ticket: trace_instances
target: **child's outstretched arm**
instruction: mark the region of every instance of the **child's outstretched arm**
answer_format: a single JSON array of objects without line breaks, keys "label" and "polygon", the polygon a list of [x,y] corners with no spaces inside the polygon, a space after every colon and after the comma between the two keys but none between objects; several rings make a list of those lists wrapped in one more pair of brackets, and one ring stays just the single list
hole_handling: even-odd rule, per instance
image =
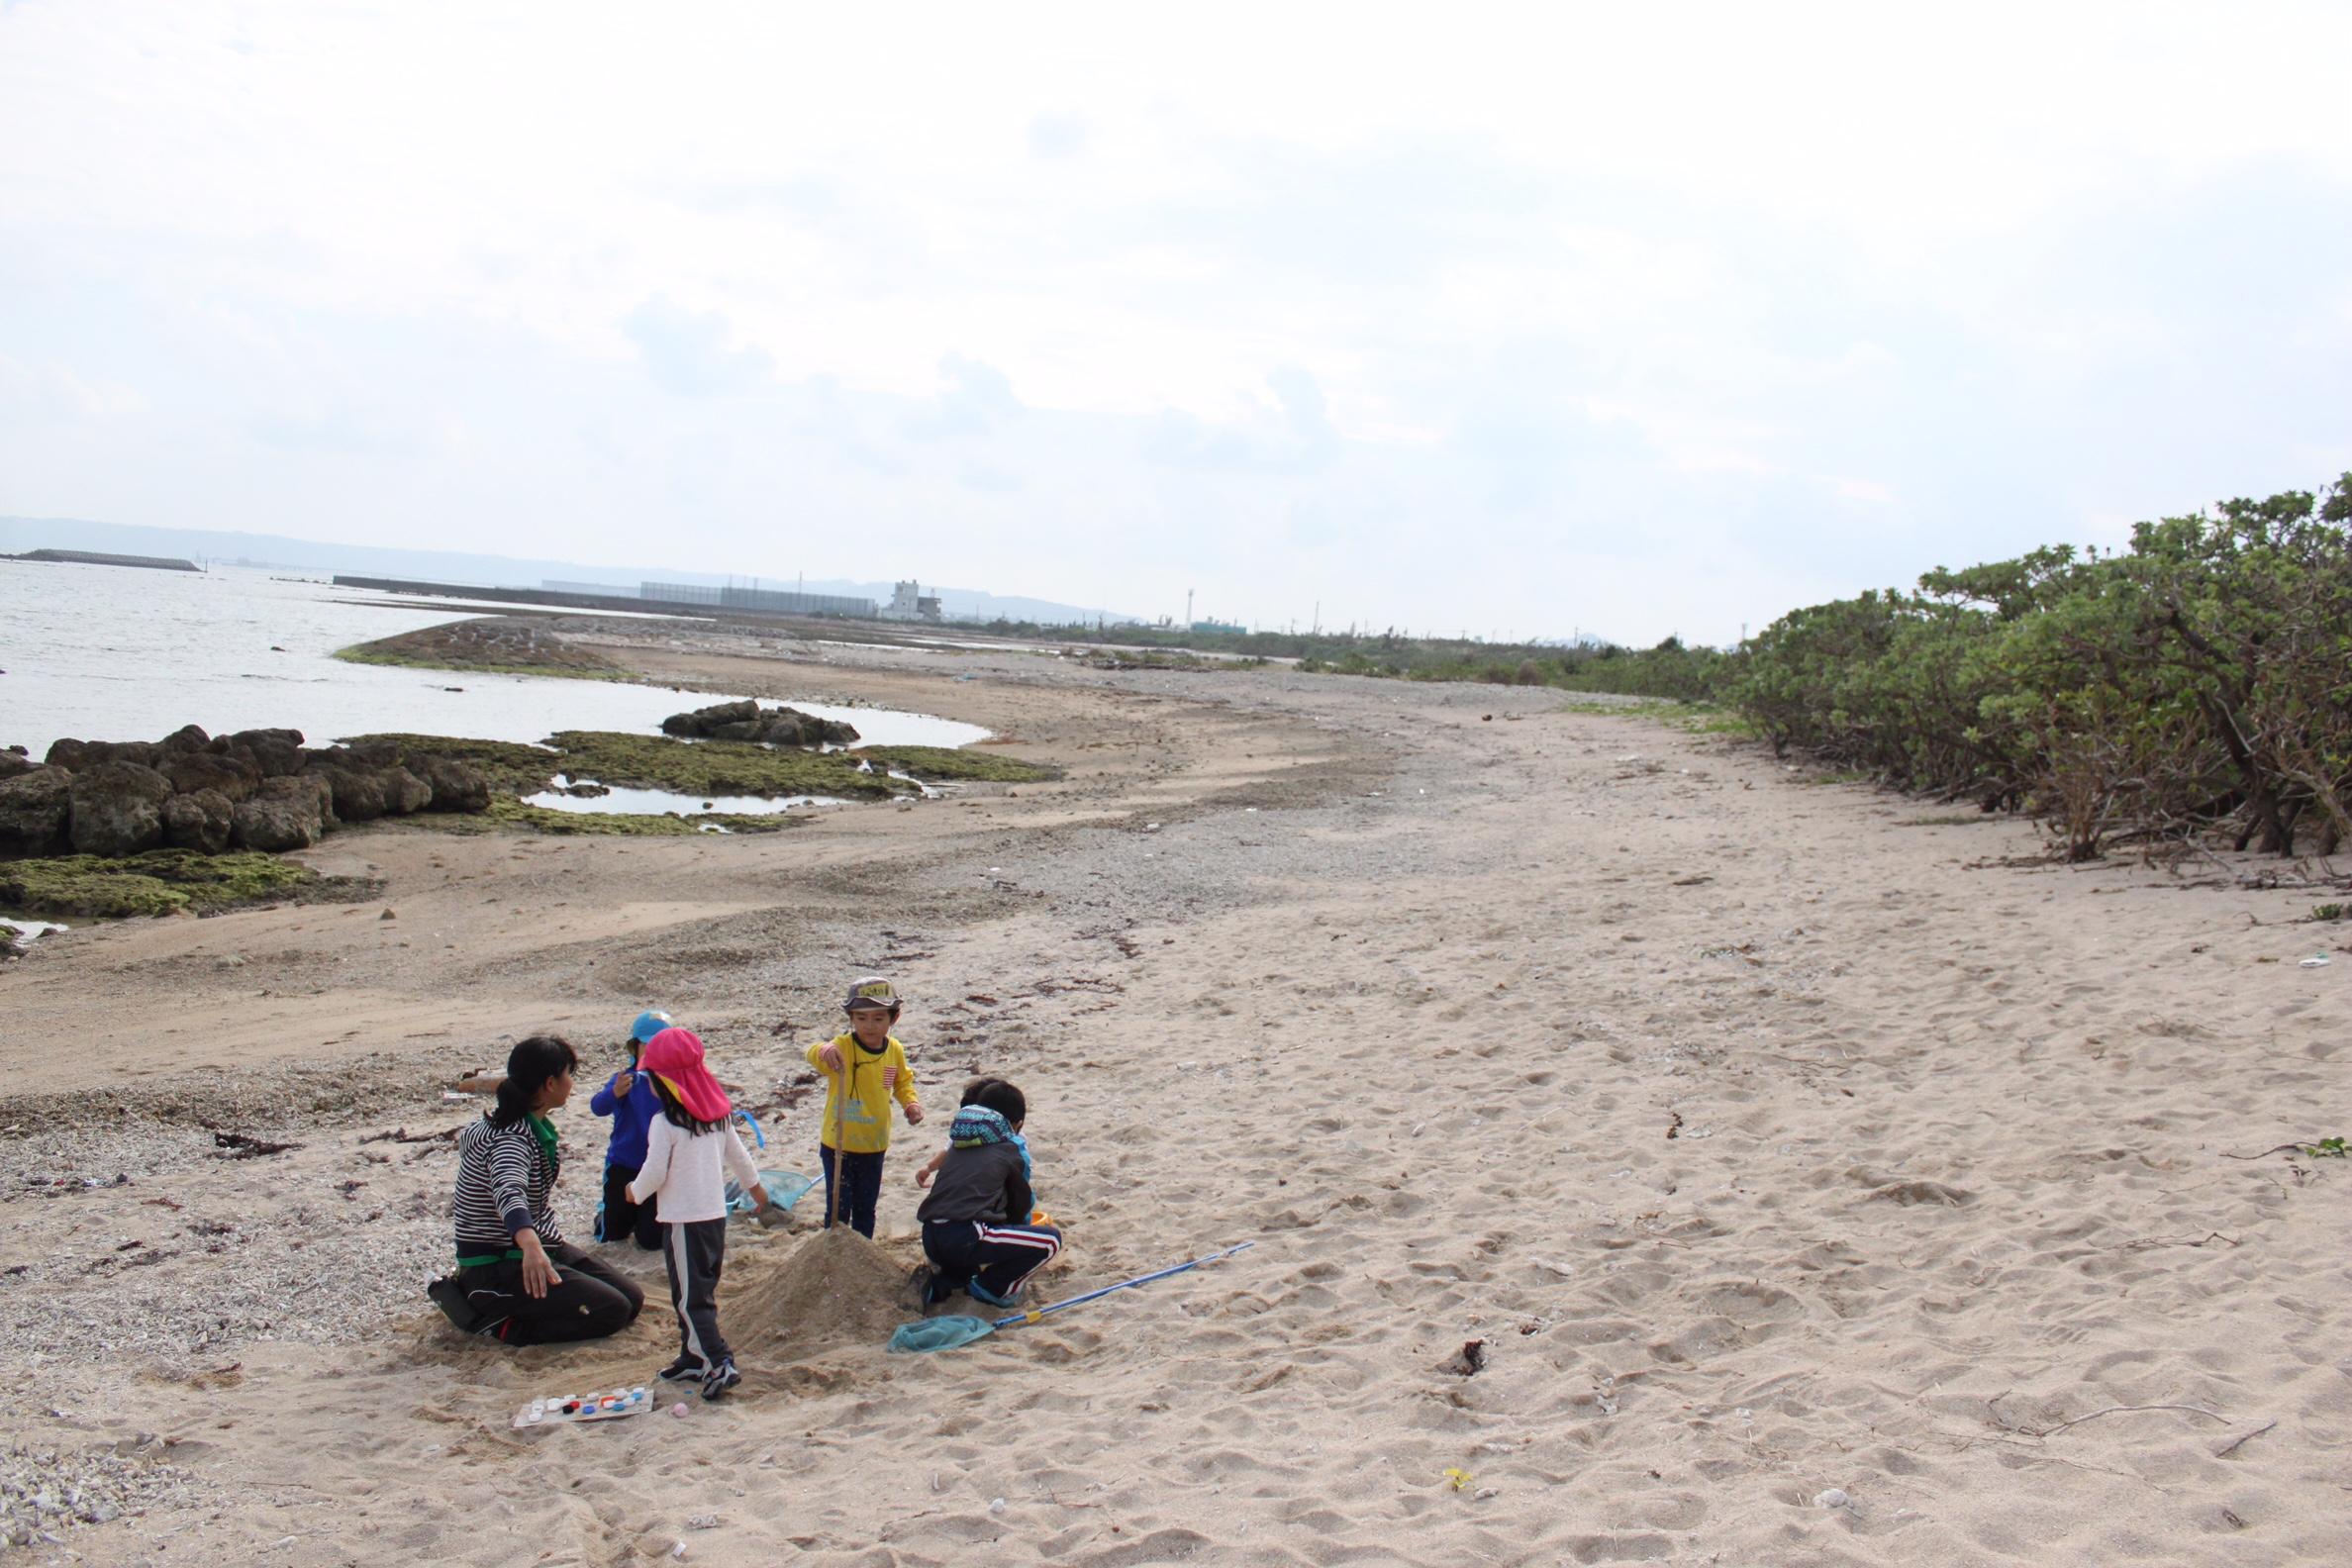
[{"label": "child's outstretched arm", "polygon": [[665,1183],[670,1172],[675,1132],[667,1118],[656,1117],[648,1126],[645,1161],[638,1173],[627,1186],[626,1191],[631,1202],[641,1206],[651,1201]]},{"label": "child's outstretched arm", "polygon": [[943,1163],[949,1151],[943,1148],[934,1154],[931,1159],[914,1174],[914,1183],[919,1188],[928,1189],[931,1180]]},{"label": "child's outstretched arm", "polygon": [[895,1081],[889,1086],[901,1105],[910,1125],[918,1125],[924,1120],[925,1114],[919,1100],[914,1069],[901,1052],[894,1065]]},{"label": "child's outstretched arm", "polygon": [[840,1072],[842,1065],[840,1053],[836,1045],[831,1040],[822,1040],[809,1045],[804,1057],[810,1066],[830,1075]]},{"label": "child's outstretched arm", "polygon": [[769,1202],[760,1174],[732,1123],[723,1128],[726,1141],[722,1149],[722,1158],[728,1173],[753,1200],[757,1210],[763,1211],[768,1208]]}]

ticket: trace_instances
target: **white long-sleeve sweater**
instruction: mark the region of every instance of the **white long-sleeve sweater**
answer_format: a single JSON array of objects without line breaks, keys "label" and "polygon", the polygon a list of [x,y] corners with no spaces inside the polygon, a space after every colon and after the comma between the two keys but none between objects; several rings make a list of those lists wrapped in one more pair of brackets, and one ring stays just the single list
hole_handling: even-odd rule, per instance
[{"label": "white long-sleeve sweater", "polygon": [[657,1115],[649,1122],[645,1162],[629,1187],[631,1199],[640,1205],[658,1198],[658,1220],[665,1225],[725,1219],[726,1215],[725,1182],[730,1175],[746,1190],[760,1183],[759,1173],[732,1125],[716,1132],[699,1133],[676,1127],[664,1116]]}]

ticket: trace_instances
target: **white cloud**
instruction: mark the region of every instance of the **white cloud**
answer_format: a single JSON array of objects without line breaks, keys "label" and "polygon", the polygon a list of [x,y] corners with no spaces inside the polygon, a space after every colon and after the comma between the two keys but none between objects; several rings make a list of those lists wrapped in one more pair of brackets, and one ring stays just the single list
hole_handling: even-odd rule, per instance
[{"label": "white cloud", "polygon": [[[2179,510],[2207,495],[2318,482],[2308,454],[2341,448],[2328,414],[2351,404],[2352,323],[2340,236],[2352,155],[2334,104],[2352,19],[2338,7],[1990,6],[1948,16],[1882,7],[1461,7],[1398,28],[1344,6],[873,10],[419,3],[379,10],[183,0],[103,9],[36,0],[0,14],[0,393],[50,431],[0,421],[0,508],[224,524],[379,528],[551,554],[610,507],[615,558],[641,559],[644,519],[701,559],[836,575],[886,519],[925,578],[1087,600],[1199,586],[1230,615],[1285,620],[1327,588],[1369,620],[1572,621],[1643,640],[1670,630],[1716,640],[1797,601],[2065,537],[2090,516]],[[826,519],[842,559],[770,562],[777,494]],[[552,442],[595,475],[568,514],[540,504]],[[371,465],[382,508],[432,501],[398,520],[344,504],[350,464]]]}]

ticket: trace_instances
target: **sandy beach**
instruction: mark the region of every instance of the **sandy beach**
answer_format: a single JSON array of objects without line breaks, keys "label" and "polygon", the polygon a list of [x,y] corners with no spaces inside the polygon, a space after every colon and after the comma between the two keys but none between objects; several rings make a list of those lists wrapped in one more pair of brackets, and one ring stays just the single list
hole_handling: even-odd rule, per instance
[{"label": "sandy beach", "polygon": [[[2348,1133],[2346,927],[2306,921],[2324,891],[2241,885],[2282,861],[2046,864],[2031,826],[1836,783],[1742,744],[1548,692],[1237,669],[1117,672],[1030,654],[628,639],[603,648],[655,680],[780,698],[859,700],[983,724],[1006,753],[1066,769],[1063,780],[842,811],[768,837],[458,837],[394,824],[339,833],[303,859],[382,886],[366,901],[73,929],[0,973],[10,1090],[0,1108],[0,1340],[21,1372],[0,1423],[0,1488],[80,1493],[25,1561],[946,1564],[1773,1564],[2330,1563],[2352,1559],[2352,1169],[2277,1146]],[[720,1303],[747,1381],[727,1403],[593,1426],[512,1430],[532,1396],[644,1382],[675,1346],[657,1256],[622,1256],[656,1299],[618,1339],[517,1353],[458,1336],[421,1295],[447,1260],[453,1083],[531,1030],[564,1030],[601,1075],[638,1008],[668,1008],[766,1123],[766,1164],[813,1173],[818,1101],[793,1082],[849,977],[879,969],[912,1001],[900,1029],[933,1109],[984,1068],[1028,1090],[1039,1198],[1070,1232],[1046,1301],[1246,1239],[1239,1257],[929,1358],[885,1353],[916,1242],[912,1176],[945,1124],[898,1129],[873,1246],[736,1226]],[[582,1095],[565,1112],[564,1225],[584,1240],[604,1142]],[[225,1133],[299,1146],[239,1159]]]}]

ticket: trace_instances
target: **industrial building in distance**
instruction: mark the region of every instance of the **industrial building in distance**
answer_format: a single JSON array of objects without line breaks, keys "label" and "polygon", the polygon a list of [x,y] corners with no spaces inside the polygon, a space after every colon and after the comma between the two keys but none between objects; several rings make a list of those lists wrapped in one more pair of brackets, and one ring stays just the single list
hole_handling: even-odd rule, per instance
[{"label": "industrial building in distance", "polygon": [[918,581],[899,581],[887,606],[868,598],[748,587],[641,581],[635,590],[623,585],[547,579],[537,589],[509,588],[338,574],[333,579],[337,585],[395,592],[428,594],[555,607],[614,609],[640,606],[652,612],[733,611],[761,616],[801,616],[940,623],[944,620],[940,597],[922,594]]}]

